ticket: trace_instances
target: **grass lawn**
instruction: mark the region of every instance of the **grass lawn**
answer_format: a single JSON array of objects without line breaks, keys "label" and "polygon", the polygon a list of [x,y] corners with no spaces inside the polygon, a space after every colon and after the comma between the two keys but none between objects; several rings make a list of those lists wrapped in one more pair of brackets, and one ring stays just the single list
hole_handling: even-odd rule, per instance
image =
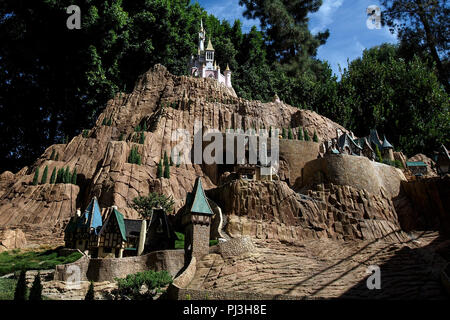
[{"label": "grass lawn", "polygon": [[14,293],[17,280],[13,279],[4,279],[0,278],[0,300],[13,300],[14,296]]},{"label": "grass lawn", "polygon": [[13,250],[0,253],[0,276],[22,270],[22,269],[29,270],[40,270],[53,269],[57,265],[70,263],[76,261],[83,255],[78,252],[75,252],[67,256],[59,256],[57,250],[35,251],[22,252],[19,250]]}]

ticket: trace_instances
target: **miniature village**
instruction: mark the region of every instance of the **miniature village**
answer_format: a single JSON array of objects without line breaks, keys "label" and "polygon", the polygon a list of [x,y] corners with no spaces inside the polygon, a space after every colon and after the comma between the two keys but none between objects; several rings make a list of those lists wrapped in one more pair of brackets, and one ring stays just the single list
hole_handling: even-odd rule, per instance
[{"label": "miniature village", "polygon": [[[45,295],[54,299],[83,299],[91,282],[95,287],[95,299],[116,299],[117,280],[146,270],[167,271],[172,280],[165,290],[164,299],[233,299],[384,298],[398,297],[445,298],[448,281],[444,279],[448,261],[441,254],[450,244],[446,237],[450,235],[449,200],[449,152],[443,144],[432,159],[422,155],[408,159],[375,129],[368,129],[367,136],[358,137],[338,124],[310,110],[300,110],[286,104],[276,96],[272,102],[250,101],[237,97],[231,84],[231,71],[227,65],[223,75],[215,61],[215,52],[211,39],[205,49],[206,32],[201,22],[198,51],[189,64],[190,76],[174,76],[158,64],[137,80],[134,93],[118,95],[108,103],[95,126],[63,144],[49,146],[37,162],[15,174],[7,173],[0,174],[0,225],[10,232],[12,241],[3,240],[2,246],[9,249],[23,237],[22,244],[47,241],[49,245],[60,245],[63,251],[81,253],[81,259],[41,273]],[[289,129],[289,135],[279,134],[279,159],[276,168],[259,163],[249,164],[249,146],[244,147],[245,161],[222,164],[189,164],[163,161],[164,156],[171,154],[175,143],[171,138],[179,127],[191,132],[194,120],[201,117],[204,128],[216,128],[224,134],[230,128],[246,130],[254,128]],[[174,200],[173,210],[167,211],[156,205],[146,218],[138,214],[132,205],[133,199],[150,193],[162,194]],[[370,292],[365,285],[367,265],[380,265],[385,280],[405,273],[408,281]],[[33,183],[38,168],[57,173],[59,168],[74,168],[75,179],[53,179],[49,184],[38,174],[39,183]],[[423,290],[416,292],[407,283],[418,282]],[[176,247],[179,233],[183,235],[183,248]],[[78,277],[79,286],[74,286],[74,269]],[[422,260],[416,256],[423,251],[428,252]],[[267,145],[267,154],[273,154],[272,145]],[[202,144],[202,152],[209,147]]]}]

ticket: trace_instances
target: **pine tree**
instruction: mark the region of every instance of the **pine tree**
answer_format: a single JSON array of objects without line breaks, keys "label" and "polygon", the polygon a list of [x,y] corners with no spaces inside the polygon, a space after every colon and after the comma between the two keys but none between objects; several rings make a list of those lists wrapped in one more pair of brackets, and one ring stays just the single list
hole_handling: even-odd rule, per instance
[{"label": "pine tree", "polygon": [[25,301],[26,299],[27,288],[26,285],[26,271],[24,270],[23,269],[20,273],[17,284],[16,285],[14,296],[14,300],[17,301]]},{"label": "pine tree", "polygon": [[52,172],[52,174],[50,180],[50,184],[54,184],[56,181],[56,167],[55,167]]},{"label": "pine tree", "polygon": [[33,282],[32,287],[30,291],[29,300],[32,301],[38,301],[42,300],[42,287],[40,278],[40,274],[38,271],[38,273],[35,277]]},{"label": "pine tree", "polygon": [[303,138],[303,129],[304,128],[300,127],[298,129],[298,140],[301,140],[302,142]]},{"label": "pine tree", "polygon": [[112,124],[112,120],[110,117],[109,120],[107,122],[107,126],[111,126]]},{"label": "pine tree", "polygon": [[33,185],[35,185],[35,187],[38,183],[39,175],[39,168],[36,168],[35,174],[33,180]]},{"label": "pine tree", "polygon": [[64,183],[66,183],[66,184],[71,182],[71,176],[69,167],[66,167],[66,169],[64,175]]},{"label": "pine tree", "polygon": [[74,185],[78,184],[77,183],[77,172],[76,168],[74,168],[71,179],[71,183]]},{"label": "pine tree", "polygon": [[304,131],[304,137],[305,141],[310,141],[310,138],[307,130],[305,128]]},{"label": "pine tree", "polygon": [[289,140],[293,140],[294,136],[293,138],[293,133],[291,128],[289,128],[288,133],[288,138]]},{"label": "pine tree", "polygon": [[145,136],[144,132],[141,132],[140,139],[140,144],[144,144],[145,142]]},{"label": "pine tree", "polygon": [[55,160],[55,161],[59,161],[59,153],[56,153]]},{"label": "pine tree", "polygon": [[92,281],[91,280],[89,287],[89,288],[85,296],[85,300],[90,301],[91,301],[95,300],[94,287],[94,285]]},{"label": "pine tree", "polygon": [[54,160],[55,158],[55,151],[56,150],[52,149],[52,154],[51,152],[50,160]]},{"label": "pine tree", "polygon": [[158,162],[157,173],[157,178],[161,178],[163,174],[163,167],[162,160],[160,160],[159,164]]},{"label": "pine tree", "polygon": [[313,140],[315,142],[319,142],[318,137],[316,131],[314,131]]},{"label": "pine tree", "polygon": [[166,150],[164,153],[164,163],[163,161],[164,167],[169,166],[169,162]]},{"label": "pine tree", "polygon": [[141,155],[137,152],[137,148],[136,150],[136,163],[137,165],[141,165],[142,164]]},{"label": "pine tree", "polygon": [[168,163],[164,165],[164,178],[165,178],[169,179],[170,177],[170,168],[169,163]]},{"label": "pine tree", "polygon": [[375,151],[377,159],[378,162],[382,162],[383,158],[379,149],[378,145],[375,145]]},{"label": "pine tree", "polygon": [[144,122],[143,127],[142,131],[143,130],[145,132],[148,130],[146,122]]},{"label": "pine tree", "polygon": [[105,126],[107,125],[107,120],[105,117],[102,122],[102,125]]},{"label": "pine tree", "polygon": [[119,137],[119,141],[123,141],[124,135],[122,132]]},{"label": "pine tree", "polygon": [[41,180],[41,184],[46,184],[47,182],[48,170],[48,166],[46,166],[43,173]]},{"label": "pine tree", "polygon": [[64,170],[65,169],[62,168],[58,169],[56,181],[57,185],[59,183],[61,183],[63,182],[63,178]]}]

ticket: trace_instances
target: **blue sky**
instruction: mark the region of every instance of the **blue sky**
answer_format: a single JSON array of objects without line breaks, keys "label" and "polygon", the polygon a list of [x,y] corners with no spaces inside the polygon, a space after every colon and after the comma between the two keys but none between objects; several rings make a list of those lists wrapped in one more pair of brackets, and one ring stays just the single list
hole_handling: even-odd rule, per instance
[{"label": "blue sky", "polygon": [[[375,0],[323,0],[322,6],[318,12],[310,15],[310,28],[313,33],[329,29],[330,31],[330,36],[326,44],[320,47],[318,53],[318,58],[329,62],[335,74],[339,75],[339,65],[344,69],[347,65],[347,60],[352,60],[362,55],[363,50],[386,42],[393,43],[397,43],[396,36],[391,34],[387,28],[377,29],[369,29],[366,25],[367,16],[366,11],[367,7],[371,5],[379,5],[379,1]],[[260,26],[257,20],[246,20],[242,15],[244,8],[239,5],[239,0],[197,0],[208,12],[213,14],[220,19],[225,19],[232,22],[236,19],[240,19],[243,23],[244,31],[248,31],[254,25]]]}]

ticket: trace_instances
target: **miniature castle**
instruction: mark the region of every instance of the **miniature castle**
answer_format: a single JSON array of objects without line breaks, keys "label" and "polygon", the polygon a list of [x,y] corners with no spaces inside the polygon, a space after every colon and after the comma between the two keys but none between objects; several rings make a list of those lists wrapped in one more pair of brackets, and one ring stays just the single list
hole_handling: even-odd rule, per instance
[{"label": "miniature castle", "polygon": [[364,156],[372,160],[376,160],[376,154],[375,150],[378,149],[382,156],[383,160],[394,161],[393,147],[385,137],[381,140],[376,129],[371,129],[369,136],[361,138],[354,137],[353,133],[343,133],[340,129],[336,129],[336,138],[328,141],[324,141],[324,148],[328,154],[344,154],[360,156]]},{"label": "miniature castle", "polygon": [[223,75],[220,71],[220,66],[217,65],[214,57],[215,51],[213,47],[211,41],[210,37],[206,49],[205,48],[206,33],[201,20],[201,25],[199,34],[198,53],[197,55],[191,57],[190,64],[189,63],[191,77],[192,76],[204,78],[211,78],[215,80],[229,88],[232,88],[231,77],[232,72],[229,68],[228,63]]}]

